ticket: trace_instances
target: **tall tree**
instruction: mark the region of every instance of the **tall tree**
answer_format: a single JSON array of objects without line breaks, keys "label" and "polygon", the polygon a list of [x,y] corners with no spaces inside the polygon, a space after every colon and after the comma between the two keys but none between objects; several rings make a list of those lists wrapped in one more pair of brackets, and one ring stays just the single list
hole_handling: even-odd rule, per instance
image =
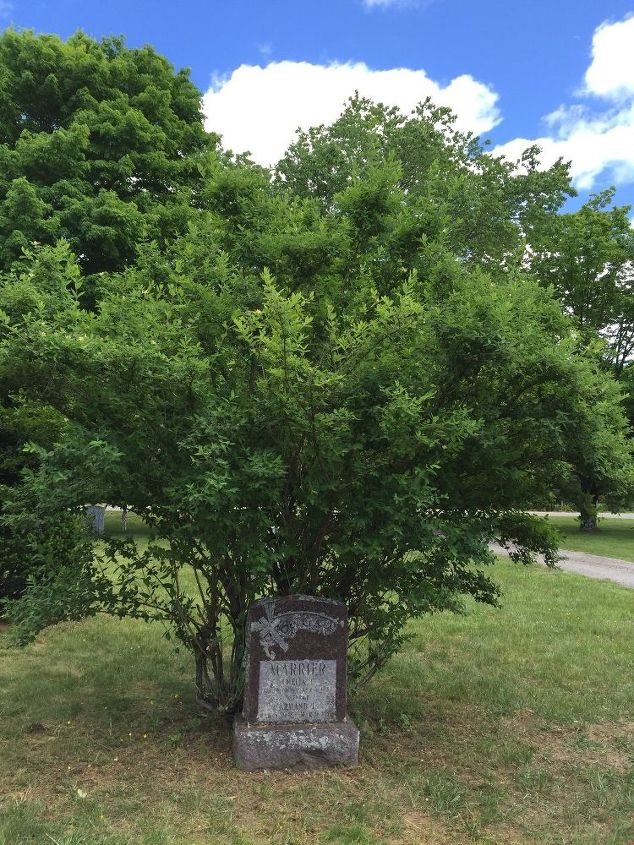
[{"label": "tall tree", "polygon": [[185,229],[191,193],[200,182],[200,156],[216,147],[217,138],[204,130],[199,90],[190,82],[187,71],[174,72],[170,64],[150,47],[127,49],[122,38],[107,38],[98,43],[79,31],[65,42],[54,36],[7,30],[0,38],[0,231],[3,235],[0,264],[6,268],[33,240],[52,243],[59,236],[67,239],[76,253],[85,275],[119,269],[135,257],[139,241],[147,239],[161,240]]},{"label": "tall tree", "polygon": [[473,135],[455,130],[455,116],[446,108],[435,107],[428,99],[407,116],[396,110],[355,95],[333,125],[315,127],[301,133],[275,168],[277,183],[289,186],[296,195],[317,199],[325,208],[337,207],[337,198],[353,185],[369,199],[381,192],[386,179],[402,192],[400,200],[408,210],[408,215],[399,214],[399,228],[394,227],[382,216],[402,259],[410,269],[417,258],[423,262],[428,253],[421,245],[437,241],[461,261],[485,265],[492,274],[501,271],[513,255],[522,251],[526,234],[542,231],[573,191],[567,167],[560,161],[545,172],[539,169],[536,149],[526,150],[519,166],[490,155]]},{"label": "tall tree", "polygon": [[[72,246],[84,276],[84,307],[95,307],[104,273],[122,268],[135,259],[142,241],[151,240],[163,243],[187,228],[206,169],[216,157],[217,137],[204,131],[199,93],[184,70],[175,73],[171,65],[151,48],[127,49],[121,38],[107,38],[98,42],[79,32],[65,42],[54,36],[7,30],[0,38],[0,268],[7,269],[38,243],[52,244],[62,237]],[[5,485],[17,482],[21,471],[33,465],[34,455],[26,456],[22,448],[29,440],[46,443],[56,436],[57,416],[22,408],[16,395],[2,392],[0,396],[0,477]],[[8,552],[4,556],[6,592],[15,592],[24,582],[24,555],[14,555],[10,578],[7,570]],[[42,268],[37,278],[44,292],[58,275],[52,266],[49,279]]]},{"label": "tall tree", "polygon": [[[623,377],[634,356],[634,232],[629,221],[630,206],[613,207],[614,190],[608,190],[592,198],[577,211],[556,216],[531,244],[530,265],[542,284],[553,289],[567,312],[574,318],[580,332],[580,345],[596,344],[597,336],[605,341],[602,352],[605,366],[622,382],[625,394],[626,409],[631,401],[628,397],[629,379]],[[594,426],[592,419],[605,414],[604,387],[598,385],[593,398],[588,397],[590,411],[586,425],[580,425],[570,441],[575,455],[572,474],[562,488],[579,505],[581,526],[584,530],[596,530],[599,499],[607,497],[615,508],[627,506],[629,501],[626,489],[604,472],[605,463],[602,454],[609,443],[598,443],[594,437],[587,438],[588,426]],[[630,423],[634,426],[634,418],[630,413]],[[593,442],[598,451],[593,453]]]}]

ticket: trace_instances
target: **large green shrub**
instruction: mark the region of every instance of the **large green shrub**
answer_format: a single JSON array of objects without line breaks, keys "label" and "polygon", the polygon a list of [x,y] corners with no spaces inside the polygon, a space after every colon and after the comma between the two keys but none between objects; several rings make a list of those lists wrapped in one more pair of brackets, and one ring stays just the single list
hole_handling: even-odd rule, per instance
[{"label": "large green shrub", "polygon": [[[565,168],[539,174],[527,157],[527,173],[515,176],[511,165],[490,160],[470,139],[453,132],[446,114],[423,109],[410,120],[394,120],[382,108],[355,101],[335,129],[335,143],[323,127],[292,152],[274,182],[243,160],[210,162],[188,233],[170,244],[145,245],[125,272],[101,276],[96,310],[82,308],[82,279],[66,244],[37,250],[0,280],[0,381],[16,408],[39,402],[55,409],[63,422],[54,442],[35,447],[36,464],[22,481],[33,514],[72,511],[91,500],[125,504],[144,516],[155,534],[151,543],[111,542],[99,565],[76,598],[82,610],[159,620],[194,656],[199,699],[209,706],[234,710],[241,698],[246,613],[257,596],[301,592],[342,599],[350,610],[351,675],[360,682],[381,667],[402,641],[407,619],[440,610],[460,610],[464,595],[494,605],[498,590],[483,568],[494,560],[487,545],[494,538],[516,545],[515,558],[527,561],[536,550],[555,560],[555,539],[545,524],[522,513],[525,502],[548,495],[556,478],[566,474],[581,437],[601,455],[601,476],[626,486],[631,475],[625,420],[608,375],[600,372],[592,345],[582,350],[575,324],[522,267],[527,233],[546,225],[566,190]],[[313,185],[314,166],[334,151],[345,152],[336,179]],[[602,414],[591,415],[594,398],[602,397]]]},{"label": "large green shrub", "polygon": [[[199,258],[194,234],[158,263],[156,255],[115,281],[96,316],[84,311],[70,289],[54,309],[40,308],[4,330],[0,367],[18,359],[33,388],[70,420],[53,448],[39,451],[40,467],[28,479],[29,494],[57,511],[95,500],[119,501],[146,515],[157,539],[145,548],[130,540],[111,544],[112,559],[101,564],[114,580],[105,592],[103,579],[92,587],[91,602],[112,613],[162,620],[195,657],[201,700],[232,710],[240,700],[246,611],[260,594],[302,592],[340,598],[348,604],[351,622],[351,668],[358,679],[371,675],[399,647],[407,618],[438,610],[460,608],[462,594],[494,604],[498,591],[481,568],[492,560],[487,544],[494,536],[519,544],[521,556],[540,549],[552,558],[555,543],[542,524],[519,513],[526,496],[548,489],[592,368],[576,355],[567,319],[538,286],[510,274],[503,284],[454,264],[451,288],[439,295],[414,276],[395,285],[390,295],[379,295],[366,271],[331,277],[328,289],[305,295],[231,263],[221,251]],[[11,282],[28,295],[32,273]],[[57,261],[70,270],[65,254],[58,252]]]}]

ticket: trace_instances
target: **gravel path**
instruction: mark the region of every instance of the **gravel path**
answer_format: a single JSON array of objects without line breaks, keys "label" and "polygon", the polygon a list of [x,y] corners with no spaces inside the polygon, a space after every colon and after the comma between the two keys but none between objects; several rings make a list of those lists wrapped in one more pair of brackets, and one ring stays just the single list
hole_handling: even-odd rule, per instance
[{"label": "gravel path", "polygon": [[[620,559],[600,556],[578,551],[560,550],[561,558],[557,565],[560,569],[593,578],[612,581],[626,587],[634,588],[634,563]],[[497,554],[508,555],[507,551],[497,544],[491,544],[491,548]]]},{"label": "gravel path", "polygon": [[[578,517],[578,513],[559,511],[528,511],[528,513],[540,516],[550,516],[557,517],[561,516]],[[627,513],[599,513],[599,519],[603,518],[620,519],[634,519],[634,513],[625,512]]]}]

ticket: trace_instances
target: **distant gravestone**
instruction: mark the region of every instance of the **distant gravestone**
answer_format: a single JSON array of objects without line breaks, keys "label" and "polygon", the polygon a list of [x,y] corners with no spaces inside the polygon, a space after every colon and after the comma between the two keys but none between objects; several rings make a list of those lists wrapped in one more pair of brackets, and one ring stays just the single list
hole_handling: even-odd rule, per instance
[{"label": "distant gravestone", "polygon": [[93,505],[84,507],[85,518],[89,528],[94,533],[100,536],[104,534],[105,528],[105,519],[106,507],[99,505]]},{"label": "distant gravestone", "polygon": [[300,595],[258,600],[250,609],[247,621],[247,659],[243,713],[234,722],[234,755],[239,768],[246,770],[357,764],[359,731],[346,714],[346,669],[348,636],[346,607],[342,603]]}]

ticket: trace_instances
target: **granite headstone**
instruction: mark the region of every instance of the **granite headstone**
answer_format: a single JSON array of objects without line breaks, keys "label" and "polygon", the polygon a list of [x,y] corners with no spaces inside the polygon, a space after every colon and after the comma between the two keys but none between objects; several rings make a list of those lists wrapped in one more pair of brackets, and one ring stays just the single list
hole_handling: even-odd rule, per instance
[{"label": "granite headstone", "polygon": [[243,713],[236,718],[234,725],[234,754],[238,767],[245,770],[334,765],[357,765],[359,732],[346,713],[347,610],[343,603],[302,595],[260,599],[250,609],[247,621],[247,659]]}]

